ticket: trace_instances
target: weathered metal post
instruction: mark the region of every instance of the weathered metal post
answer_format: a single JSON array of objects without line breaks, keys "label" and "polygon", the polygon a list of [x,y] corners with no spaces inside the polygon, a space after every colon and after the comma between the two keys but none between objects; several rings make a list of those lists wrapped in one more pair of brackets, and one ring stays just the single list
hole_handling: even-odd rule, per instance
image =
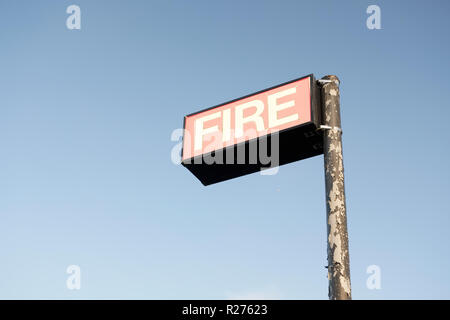
[{"label": "weathered metal post", "polygon": [[328,250],[327,251],[328,260],[329,300],[342,300],[351,299],[351,289],[349,255],[344,180],[343,156],[342,147],[342,135],[340,115],[340,106],[339,79],[333,75],[328,75],[318,81],[321,85],[322,117],[324,125],[320,127],[324,130],[323,134],[324,140],[324,159],[326,194]]}]

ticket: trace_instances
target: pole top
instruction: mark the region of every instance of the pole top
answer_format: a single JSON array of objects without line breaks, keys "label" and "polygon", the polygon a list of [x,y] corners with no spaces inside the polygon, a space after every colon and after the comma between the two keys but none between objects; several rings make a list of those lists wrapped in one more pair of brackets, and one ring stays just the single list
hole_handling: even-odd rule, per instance
[{"label": "pole top", "polygon": [[336,82],[334,83],[338,86],[340,85],[340,81],[338,77],[334,75],[327,75],[323,77],[321,77],[323,78],[317,81],[322,84],[325,83]]}]

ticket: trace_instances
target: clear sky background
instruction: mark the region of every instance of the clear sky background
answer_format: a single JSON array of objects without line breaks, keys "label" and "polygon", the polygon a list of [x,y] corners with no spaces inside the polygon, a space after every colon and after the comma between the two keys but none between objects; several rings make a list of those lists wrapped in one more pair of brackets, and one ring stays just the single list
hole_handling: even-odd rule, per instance
[{"label": "clear sky background", "polygon": [[[186,168],[172,164],[171,152],[178,142],[170,140],[172,131],[181,127],[184,115],[311,73],[318,78],[331,73],[341,78],[341,102],[353,298],[358,299],[450,299],[450,240],[449,97],[450,1],[202,1],[5,1],[0,1],[0,299],[107,299],[221,299],[236,298],[327,299],[325,187],[322,156],[283,166],[275,176],[262,176],[257,173],[205,188]],[[81,30],[66,29],[67,7],[73,3],[81,7]],[[366,8],[373,3],[381,7],[381,30],[368,30]],[[68,290],[66,284],[68,265],[81,266],[81,290]],[[368,290],[366,267],[377,264],[381,270],[381,290]]]}]

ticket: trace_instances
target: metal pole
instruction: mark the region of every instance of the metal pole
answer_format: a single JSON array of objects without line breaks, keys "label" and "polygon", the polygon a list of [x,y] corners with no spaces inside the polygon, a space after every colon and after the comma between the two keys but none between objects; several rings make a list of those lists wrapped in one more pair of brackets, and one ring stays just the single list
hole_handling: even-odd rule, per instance
[{"label": "metal pole", "polygon": [[323,128],[325,180],[326,190],[327,226],[327,237],[328,247],[327,251],[328,261],[328,270],[329,290],[328,295],[330,300],[344,300],[351,299],[351,290],[349,256],[347,225],[346,209],[344,185],[344,175],[342,145],[342,135],[340,115],[340,106],[339,79],[333,75],[328,75],[318,82],[322,84],[321,91]]}]

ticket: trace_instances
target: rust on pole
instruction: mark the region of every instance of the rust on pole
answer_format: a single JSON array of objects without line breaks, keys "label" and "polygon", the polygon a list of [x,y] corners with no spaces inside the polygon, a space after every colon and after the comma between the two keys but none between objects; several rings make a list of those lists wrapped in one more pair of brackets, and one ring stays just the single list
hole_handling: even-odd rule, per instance
[{"label": "rust on pole", "polygon": [[327,240],[328,276],[329,286],[328,295],[330,300],[344,300],[351,299],[351,289],[347,221],[344,182],[343,153],[342,150],[342,135],[340,113],[340,104],[339,79],[333,75],[328,75],[319,80],[321,84],[322,115],[324,144],[324,159],[325,175],[327,222]]}]

